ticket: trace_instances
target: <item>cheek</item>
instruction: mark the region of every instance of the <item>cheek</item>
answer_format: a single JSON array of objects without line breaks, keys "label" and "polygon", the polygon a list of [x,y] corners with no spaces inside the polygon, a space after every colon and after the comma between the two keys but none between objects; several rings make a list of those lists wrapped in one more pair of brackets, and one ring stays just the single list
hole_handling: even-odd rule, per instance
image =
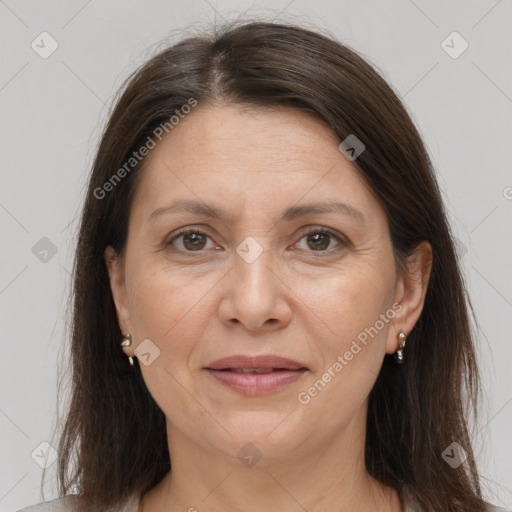
[{"label": "cheek", "polygon": [[209,290],[214,283],[214,278],[191,279],[186,269],[180,270],[173,269],[160,265],[152,267],[146,263],[139,266],[132,274],[132,280],[129,284],[130,293],[130,310],[133,321],[140,337],[152,337],[164,344],[168,338],[173,338],[173,333],[179,331],[183,324],[192,327],[189,318],[197,315],[204,311],[205,299]]},{"label": "cheek", "polygon": [[[310,281],[302,290],[302,295],[308,298],[307,303],[322,321],[324,336],[331,339],[333,343],[327,344],[337,350],[348,349],[352,340],[356,338],[359,334],[374,325],[392,304],[394,293],[393,280],[393,271],[384,272],[382,268],[386,268],[383,262],[383,266],[364,264],[347,266],[333,276],[327,278],[322,281]],[[379,323],[379,330],[385,331]]]},{"label": "cheek", "polygon": [[195,376],[190,373],[189,362],[193,351],[206,328],[206,324],[212,313],[210,304],[208,309],[208,292],[217,280],[208,278],[198,279],[190,279],[186,271],[182,272],[171,271],[164,267],[150,269],[146,266],[144,270],[132,274],[130,309],[136,339],[140,341],[148,339],[155,344],[159,352],[158,356],[148,365],[140,364],[142,375],[150,393],[160,407],[175,423],[186,422],[182,425],[185,430],[190,427],[185,419],[196,418],[200,424],[208,418],[203,419],[204,411],[184,390],[192,390]]},{"label": "cheek", "polygon": [[189,385],[190,378],[189,365],[191,354],[201,338],[212,313],[208,292],[215,284],[216,280],[212,278],[191,279],[186,271],[181,272],[171,271],[166,268],[150,269],[146,265],[146,269],[132,275],[130,310],[134,332],[134,339],[140,341],[148,339],[157,347],[158,357],[152,366],[140,366],[148,386],[158,394],[163,389],[170,390],[175,388],[170,374],[184,385]]},{"label": "cheek", "polygon": [[352,412],[363,403],[371,389],[380,370],[386,347],[386,336],[394,313],[392,309],[393,287],[393,272],[383,273],[378,266],[369,265],[350,269],[335,278],[325,279],[323,288],[319,288],[310,296],[313,302],[312,309],[317,312],[325,328],[321,330],[324,334],[319,337],[319,330],[312,338],[315,344],[315,351],[320,354],[319,365],[308,383],[310,387],[303,390],[306,394],[302,403],[310,399],[321,409],[331,404],[337,413],[332,415],[333,425]]}]

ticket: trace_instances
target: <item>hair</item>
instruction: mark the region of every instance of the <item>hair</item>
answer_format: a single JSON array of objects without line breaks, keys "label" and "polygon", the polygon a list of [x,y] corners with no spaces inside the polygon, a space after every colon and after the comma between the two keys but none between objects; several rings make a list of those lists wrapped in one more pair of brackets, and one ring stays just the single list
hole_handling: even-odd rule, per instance
[{"label": "hair", "polygon": [[[417,129],[396,93],[377,70],[352,49],[328,35],[291,24],[257,21],[227,24],[217,29],[191,34],[159,52],[131,74],[122,87],[103,132],[94,161],[81,218],[73,274],[70,401],[58,446],[58,484],[60,497],[72,490],[102,510],[117,506],[134,493],[143,494],[155,486],[172,467],[167,444],[165,416],[146,388],[138,363],[130,367],[120,346],[121,336],[103,252],[110,244],[119,255],[125,250],[131,202],[146,159],[134,162],[130,159],[164,125],[193,98],[201,106],[226,104],[268,109],[285,105],[309,114],[326,123],[341,141],[353,133],[367,147],[352,164],[386,212],[397,269],[402,272],[407,258],[424,239],[433,247],[433,262],[422,314],[408,337],[405,365],[399,365],[387,354],[369,398],[366,430],[365,465],[371,477],[397,490],[402,498],[408,491],[425,511],[485,511],[468,425],[469,414],[477,415],[480,385],[469,312],[473,312],[454,247],[454,242],[431,161]],[[455,440],[467,453],[467,462],[454,469],[441,457],[444,450]]]}]

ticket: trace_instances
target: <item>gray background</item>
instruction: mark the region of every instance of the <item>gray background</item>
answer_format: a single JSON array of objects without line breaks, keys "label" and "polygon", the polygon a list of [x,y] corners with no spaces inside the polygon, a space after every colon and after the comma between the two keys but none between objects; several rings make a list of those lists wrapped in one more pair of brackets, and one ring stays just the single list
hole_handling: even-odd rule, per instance
[{"label": "gray background", "polygon": [[[0,195],[0,223],[2,231],[0,290],[2,349],[0,360],[0,511],[10,511],[41,501],[40,487],[42,470],[37,462],[48,450],[56,420],[57,363],[66,359],[66,305],[77,220],[86,177],[112,97],[126,75],[151,55],[172,32],[241,16],[253,16],[310,24],[326,29],[360,52],[379,69],[402,97],[424,137],[433,160],[457,238],[465,275],[481,328],[478,332],[479,353],[486,394],[480,422],[475,427],[475,449],[483,476],[486,496],[493,502],[512,508],[512,397],[510,332],[512,325],[511,215],[512,203],[511,146],[512,76],[511,1],[364,1],[316,0],[313,4],[302,0],[257,2],[198,0],[186,2],[145,1],[92,1],[48,2],[0,0],[1,75],[0,82],[2,185]],[[455,30],[470,44],[465,52],[453,59],[441,44]],[[44,498],[56,498],[53,463]],[[45,60],[39,54],[52,48],[45,30],[58,42],[58,49]],[[462,50],[462,41],[448,38],[451,53]]]}]

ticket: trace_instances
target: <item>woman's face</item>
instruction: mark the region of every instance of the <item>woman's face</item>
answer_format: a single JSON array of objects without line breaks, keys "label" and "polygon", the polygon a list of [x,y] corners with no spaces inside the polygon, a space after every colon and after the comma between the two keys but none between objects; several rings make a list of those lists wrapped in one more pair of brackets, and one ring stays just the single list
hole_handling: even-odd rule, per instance
[{"label": "woman's face", "polygon": [[[385,354],[396,351],[398,331],[410,332],[421,310],[424,290],[416,293],[396,271],[386,216],[381,206],[340,151],[337,138],[323,123],[294,109],[243,111],[233,106],[202,107],[197,107],[149,154],[131,209],[125,258],[109,262],[112,289],[122,330],[132,334],[133,344],[124,352],[137,355],[146,386],[167,417],[169,439],[186,439],[214,453],[232,456],[257,455],[265,460],[317,451],[351,429],[359,435],[364,435],[366,400],[378,374]],[[243,373],[242,368],[259,368],[262,373]],[[247,357],[219,363],[215,361],[236,356]],[[298,363],[294,365],[275,358],[285,358]],[[269,355],[275,359],[253,359]]]}]

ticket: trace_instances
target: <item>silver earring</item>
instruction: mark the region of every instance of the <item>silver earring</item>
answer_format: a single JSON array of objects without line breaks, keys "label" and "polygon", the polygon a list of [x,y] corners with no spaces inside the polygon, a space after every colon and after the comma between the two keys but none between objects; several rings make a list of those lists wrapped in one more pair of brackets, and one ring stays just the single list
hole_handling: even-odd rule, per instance
[{"label": "silver earring", "polygon": [[[129,334],[124,334],[123,336],[124,338],[122,342],[120,343],[121,347],[127,347],[131,345],[132,344],[131,335]],[[128,359],[131,366],[133,366],[134,365],[133,358],[130,356],[128,356]]]},{"label": "silver earring", "polygon": [[131,345],[132,341],[131,340],[131,335],[129,334],[123,334],[123,341],[119,344],[123,347],[126,347]]},{"label": "silver earring", "polygon": [[399,342],[399,347],[395,354],[395,358],[396,360],[399,364],[403,364],[404,360],[404,351],[406,340],[406,335],[404,332],[400,332],[398,336]]}]

